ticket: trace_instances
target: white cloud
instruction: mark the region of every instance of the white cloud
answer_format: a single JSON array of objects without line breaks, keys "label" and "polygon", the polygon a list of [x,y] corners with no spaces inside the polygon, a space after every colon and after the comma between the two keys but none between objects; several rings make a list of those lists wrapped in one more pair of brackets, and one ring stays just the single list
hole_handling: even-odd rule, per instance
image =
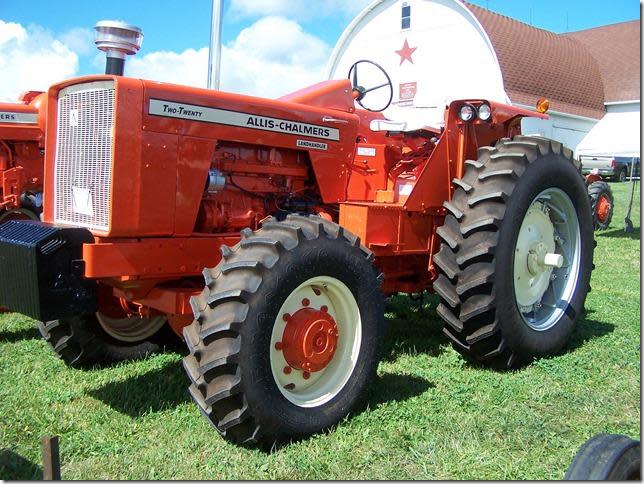
[{"label": "white cloud", "polygon": [[0,47],[12,40],[22,41],[26,38],[27,34],[25,29],[19,24],[10,22],[4,22],[0,19]]},{"label": "white cloud", "polygon": [[74,28],[60,35],[59,40],[66,45],[72,50],[78,54],[84,56],[90,54],[95,51],[94,36],[94,31],[87,28]]},{"label": "white cloud", "polygon": [[52,84],[74,75],[78,70],[78,55],[67,45],[46,30],[36,26],[23,27],[19,24],[0,20],[0,88],[0,101],[16,101],[20,93],[27,90],[45,90]]},{"label": "white cloud", "polygon": [[[296,21],[278,16],[262,17],[240,32],[237,37],[222,47],[221,90],[274,98],[323,80],[324,68],[332,48],[319,38],[305,31]],[[79,74],[79,55],[88,59],[96,72],[102,72],[105,64],[104,54],[94,51],[92,30],[76,28],[57,36],[46,30],[36,26],[25,27],[0,20],[0,100],[14,101],[23,90],[45,90],[54,83]],[[209,48],[197,46],[182,52],[160,51],[128,57],[125,68],[127,76],[206,88]]]},{"label": "white cloud", "polygon": [[[221,89],[226,91],[249,94],[272,98],[279,96],[322,80],[323,69],[331,50],[329,46],[320,39],[303,31],[300,25],[293,21],[280,17],[264,17],[240,32],[236,39],[222,47]],[[208,48],[204,47],[197,50],[189,49],[179,53],[162,51],[128,59],[125,73],[129,76],[206,88],[208,57]]]},{"label": "white cloud", "polygon": [[310,2],[299,0],[232,0],[229,9],[229,13],[235,17],[254,17],[275,15],[302,20],[311,20],[322,16],[327,17],[332,16],[353,17],[374,0],[329,0]]},{"label": "white cloud", "polygon": [[[197,50],[193,49],[188,49],[180,53],[169,51],[159,51],[140,56],[127,57],[125,67],[125,76],[200,87],[206,87],[206,82],[208,55],[208,48],[204,47]],[[99,60],[104,64],[104,56]]]}]

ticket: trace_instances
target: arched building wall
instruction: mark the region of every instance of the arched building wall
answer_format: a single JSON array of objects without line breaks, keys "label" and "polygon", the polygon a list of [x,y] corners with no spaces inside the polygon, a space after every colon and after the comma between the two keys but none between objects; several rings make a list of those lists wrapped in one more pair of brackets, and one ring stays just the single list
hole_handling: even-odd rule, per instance
[{"label": "arched building wall", "polygon": [[[359,14],[344,32],[336,45],[327,67],[328,78],[346,78],[351,65],[360,58],[374,61],[381,65],[391,77],[394,87],[393,104],[384,114],[391,119],[406,121],[411,124],[428,124],[437,125],[442,122],[445,105],[454,99],[482,98],[503,102],[510,102],[504,88],[500,66],[493,47],[484,29],[469,9],[459,0],[376,0]],[[370,71],[360,77],[360,83],[368,87],[381,82],[375,72],[370,78]],[[372,94],[374,100],[384,93]]]}]

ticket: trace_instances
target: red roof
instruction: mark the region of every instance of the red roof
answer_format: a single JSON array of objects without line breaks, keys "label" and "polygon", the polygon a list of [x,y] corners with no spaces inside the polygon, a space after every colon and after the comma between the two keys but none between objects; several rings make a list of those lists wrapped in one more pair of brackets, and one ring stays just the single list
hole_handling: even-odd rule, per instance
[{"label": "red roof", "polygon": [[472,4],[466,3],[486,31],[495,50],[501,67],[506,91],[512,102],[534,106],[539,97],[549,98],[551,110],[600,119],[605,115],[604,102],[639,99],[639,20],[566,34],[558,34],[532,26]]},{"label": "red roof", "polygon": [[640,100],[640,21],[634,20],[571,33],[564,35],[581,43],[589,50],[596,61],[602,76],[605,102]]}]

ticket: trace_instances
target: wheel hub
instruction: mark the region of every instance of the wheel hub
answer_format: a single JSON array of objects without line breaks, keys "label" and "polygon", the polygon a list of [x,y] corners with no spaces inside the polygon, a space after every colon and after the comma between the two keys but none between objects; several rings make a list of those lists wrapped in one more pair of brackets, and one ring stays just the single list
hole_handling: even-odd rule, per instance
[{"label": "wheel hub", "polygon": [[543,261],[547,252],[547,247],[542,241],[532,246],[528,254],[528,258],[527,262],[528,270],[533,276],[536,276],[543,272],[545,268],[543,264]]},{"label": "wheel hub", "polygon": [[96,312],[97,321],[106,333],[117,340],[131,343],[143,341],[157,333],[166,322],[168,320],[163,316],[146,317],[134,316],[128,316],[117,318],[108,316],[107,314],[100,312]]},{"label": "wheel hub", "polygon": [[327,311],[308,308],[302,308],[291,316],[287,315],[287,322],[282,339],[282,349],[285,358],[290,367],[309,372],[316,372],[325,368],[333,358],[337,347],[338,335],[338,329],[335,320]]},{"label": "wheel hub", "polygon": [[292,403],[301,407],[315,407],[329,401],[339,393],[351,376],[358,360],[361,343],[361,327],[360,311],[351,290],[341,281],[333,277],[321,275],[310,278],[301,284],[285,299],[276,316],[273,326],[269,352],[272,375],[282,395]]},{"label": "wheel hub", "polygon": [[527,212],[521,227],[517,243],[515,255],[515,289],[519,306],[527,310],[538,304],[550,283],[550,277],[554,267],[560,267],[563,262],[561,255],[555,253],[556,246],[554,228],[548,214],[548,208],[539,202],[535,202]]},{"label": "wheel hub", "polygon": [[596,204],[596,215],[598,220],[602,223],[606,221],[609,215],[610,211],[610,203],[609,198],[602,194],[599,198]]}]

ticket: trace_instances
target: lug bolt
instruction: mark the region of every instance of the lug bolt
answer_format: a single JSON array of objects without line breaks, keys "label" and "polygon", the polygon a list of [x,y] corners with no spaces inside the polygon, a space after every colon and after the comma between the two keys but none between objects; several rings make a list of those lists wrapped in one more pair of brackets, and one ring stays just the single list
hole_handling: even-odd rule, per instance
[{"label": "lug bolt", "polygon": [[291,316],[289,313],[285,313],[282,318],[285,322],[288,322],[290,320]]},{"label": "lug bolt", "polygon": [[281,351],[283,347],[282,342],[276,342],[275,344],[275,348],[277,351]]},{"label": "lug bolt", "polygon": [[305,379],[309,379],[310,377],[310,373],[307,371],[306,370],[303,374],[303,378]]},{"label": "lug bolt", "polygon": [[292,368],[289,366],[285,366],[283,370],[284,374],[288,374],[287,375],[291,373],[292,372]]},{"label": "lug bolt", "polygon": [[310,305],[310,300],[308,298],[304,298],[302,301],[302,306],[306,307]]},{"label": "lug bolt", "polygon": [[324,306],[321,306],[320,310],[323,312],[326,312],[324,313],[328,312],[328,307],[326,305],[322,305]]}]

